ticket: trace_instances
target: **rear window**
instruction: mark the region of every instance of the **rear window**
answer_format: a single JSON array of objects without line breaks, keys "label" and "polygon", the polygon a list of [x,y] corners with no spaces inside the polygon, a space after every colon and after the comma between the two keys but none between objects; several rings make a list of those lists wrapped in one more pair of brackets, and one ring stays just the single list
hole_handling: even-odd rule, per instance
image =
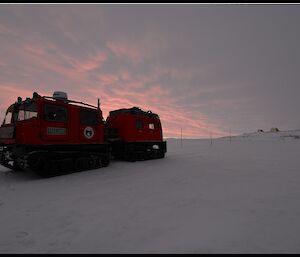
[{"label": "rear window", "polygon": [[59,106],[51,105],[46,104],[45,107],[45,119],[48,121],[65,122],[67,122],[67,109],[63,107]]},{"label": "rear window", "polygon": [[143,129],[143,121],[141,120],[136,120],[136,128],[139,129]]},{"label": "rear window", "polygon": [[81,124],[90,125],[96,125],[98,122],[97,116],[97,112],[95,111],[80,110],[80,122]]}]

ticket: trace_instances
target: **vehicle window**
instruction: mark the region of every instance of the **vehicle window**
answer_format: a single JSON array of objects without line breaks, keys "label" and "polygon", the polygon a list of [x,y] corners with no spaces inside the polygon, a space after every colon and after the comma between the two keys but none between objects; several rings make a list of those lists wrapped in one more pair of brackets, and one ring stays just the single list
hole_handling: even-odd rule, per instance
[{"label": "vehicle window", "polygon": [[154,123],[149,123],[149,129],[154,130],[155,128]]},{"label": "vehicle window", "polygon": [[143,129],[143,121],[140,120],[136,120],[136,128],[139,129]]},{"label": "vehicle window", "polygon": [[46,104],[45,106],[45,110],[44,115],[45,113],[45,118],[48,122],[49,121],[66,122],[67,120],[67,109],[63,107],[59,106],[52,105]]},{"label": "vehicle window", "polygon": [[96,125],[98,122],[97,116],[97,112],[95,111],[80,110],[80,122],[81,124],[90,125]]},{"label": "vehicle window", "polygon": [[22,104],[21,104],[18,109],[18,112],[16,113],[17,119],[18,120],[20,121],[29,119],[35,117],[37,117],[37,107],[36,103],[32,102],[26,103],[26,102]]},{"label": "vehicle window", "polygon": [[12,113],[13,112],[8,112],[5,117],[3,123],[4,124],[10,124],[11,123]]}]

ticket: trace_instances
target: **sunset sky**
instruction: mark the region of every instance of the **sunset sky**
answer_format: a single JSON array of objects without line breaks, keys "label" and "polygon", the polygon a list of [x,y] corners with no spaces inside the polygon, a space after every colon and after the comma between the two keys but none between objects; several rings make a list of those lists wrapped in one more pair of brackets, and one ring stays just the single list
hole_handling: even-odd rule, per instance
[{"label": "sunset sky", "polygon": [[32,96],[32,92],[36,90],[39,94],[51,96],[54,91],[65,91],[70,99],[81,101],[96,105],[99,96],[105,119],[111,110],[135,106],[158,113],[161,119],[165,137],[179,137],[181,127],[185,138],[194,138],[215,137],[277,127],[282,130],[300,128],[300,5],[277,5],[199,4],[185,5],[133,4],[51,5],[17,5],[1,4],[0,9],[0,117],[2,122],[5,109],[20,96],[24,99]]}]

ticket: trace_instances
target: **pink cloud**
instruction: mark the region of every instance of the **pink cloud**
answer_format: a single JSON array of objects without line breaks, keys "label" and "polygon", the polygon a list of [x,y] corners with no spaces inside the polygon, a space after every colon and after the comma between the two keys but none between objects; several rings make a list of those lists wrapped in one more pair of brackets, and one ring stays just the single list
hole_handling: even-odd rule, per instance
[{"label": "pink cloud", "polygon": [[[29,44],[23,46],[24,51],[20,54],[21,58],[22,58],[32,66],[36,66],[40,71],[41,69],[54,71],[62,76],[67,78],[71,81],[80,82],[85,81],[87,74],[97,68],[101,68],[103,64],[107,59],[107,53],[103,51],[98,51],[89,57],[79,59],[66,54],[52,44],[50,43],[46,43],[42,46],[34,45],[27,45]],[[51,53],[48,51],[51,50]]]},{"label": "pink cloud", "polygon": [[103,74],[98,76],[99,82],[103,85],[111,85],[119,81],[119,77],[115,74],[110,73],[108,74]]},{"label": "pink cloud", "polygon": [[105,52],[101,51],[99,51],[96,55],[91,58],[84,60],[75,62],[76,68],[79,72],[87,72],[101,67],[103,63],[107,60],[107,55]]},{"label": "pink cloud", "polygon": [[[66,58],[63,55],[57,56],[52,55],[47,52],[46,47],[32,46],[25,45],[24,48],[25,51],[22,53],[20,58],[24,59],[32,66],[38,67],[38,70],[49,70],[57,73],[69,78],[69,79],[74,80],[82,79],[83,75],[77,70],[83,70],[73,58]],[[63,64],[62,59],[70,64],[74,68],[68,68]]]},{"label": "pink cloud", "polygon": [[143,57],[143,55],[139,48],[133,46],[128,44],[123,44],[110,41],[108,43],[107,41],[107,46],[113,53],[116,57],[121,58],[127,58],[131,60],[132,62],[136,64],[142,61]]},{"label": "pink cloud", "polygon": [[[0,88],[2,95],[0,96],[2,113],[8,106],[16,100],[17,96],[26,97],[31,97],[34,90],[43,95],[52,95],[54,85],[56,90],[61,89],[67,84],[66,88],[70,99],[82,101],[95,105],[97,104],[97,99],[99,96],[104,116],[106,118],[110,111],[121,108],[129,108],[133,106],[137,106],[145,110],[151,110],[159,115],[161,119],[164,131],[164,136],[169,137],[180,136],[180,129],[183,127],[184,137],[207,137],[212,133],[215,135],[224,135],[223,131],[206,116],[197,110],[187,110],[177,104],[179,98],[185,96],[177,95],[175,99],[172,93],[172,87],[163,87],[159,82],[161,78],[168,77],[175,79],[187,80],[194,76],[194,72],[180,70],[169,67],[156,67],[151,70],[141,74],[134,73],[134,70],[129,70],[123,67],[116,67],[115,71],[105,72],[101,69],[111,56],[106,51],[98,51],[92,55],[86,57],[76,58],[64,52],[56,46],[48,42],[30,44],[28,42],[19,48],[13,49],[12,53],[17,57],[19,62],[29,66],[25,70],[28,77],[37,74],[49,74],[49,71],[56,74],[60,75],[60,79],[55,80],[51,74],[42,78],[47,82],[47,87],[36,89],[32,87],[31,92],[29,84],[25,89],[21,87],[30,79],[18,83],[14,81],[10,84],[0,84]],[[127,58],[135,64],[139,63],[146,57],[141,48],[109,42],[108,47],[117,58]],[[99,69],[99,74],[92,72],[96,69]],[[44,81],[37,81],[41,83],[39,87],[43,86]],[[91,73],[93,75],[93,79],[88,78]],[[8,54],[6,58],[12,58]]]},{"label": "pink cloud", "polygon": [[123,81],[127,81],[130,80],[131,76],[129,72],[130,71],[125,70],[121,70],[120,72],[119,70],[120,77]]},{"label": "pink cloud", "polygon": [[16,32],[13,30],[1,24],[0,25],[0,34],[5,34],[15,36],[17,36],[17,32]]},{"label": "pink cloud", "polygon": [[111,89],[111,94],[107,93],[105,89],[87,88],[86,91],[88,93],[87,97],[92,96],[99,95],[102,103],[101,107],[106,118],[109,113],[109,111],[122,108],[129,108],[135,106],[139,107],[145,110],[151,110],[159,115],[161,119],[164,131],[164,137],[180,137],[180,129],[183,128],[184,136],[186,138],[190,138],[209,137],[211,133],[215,137],[227,134],[217,127],[217,125],[210,122],[208,117],[192,110],[187,111],[177,105],[170,92],[158,84],[150,88],[137,92],[131,87],[132,83],[128,83],[123,85],[122,89],[115,87]]}]

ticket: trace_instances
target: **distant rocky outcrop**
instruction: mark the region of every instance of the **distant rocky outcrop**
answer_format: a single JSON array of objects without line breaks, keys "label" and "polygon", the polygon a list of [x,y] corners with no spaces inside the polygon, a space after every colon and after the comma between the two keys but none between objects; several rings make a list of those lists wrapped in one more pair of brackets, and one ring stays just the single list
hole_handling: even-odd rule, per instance
[{"label": "distant rocky outcrop", "polygon": [[279,132],[279,129],[276,127],[272,127],[270,130],[270,132]]}]

